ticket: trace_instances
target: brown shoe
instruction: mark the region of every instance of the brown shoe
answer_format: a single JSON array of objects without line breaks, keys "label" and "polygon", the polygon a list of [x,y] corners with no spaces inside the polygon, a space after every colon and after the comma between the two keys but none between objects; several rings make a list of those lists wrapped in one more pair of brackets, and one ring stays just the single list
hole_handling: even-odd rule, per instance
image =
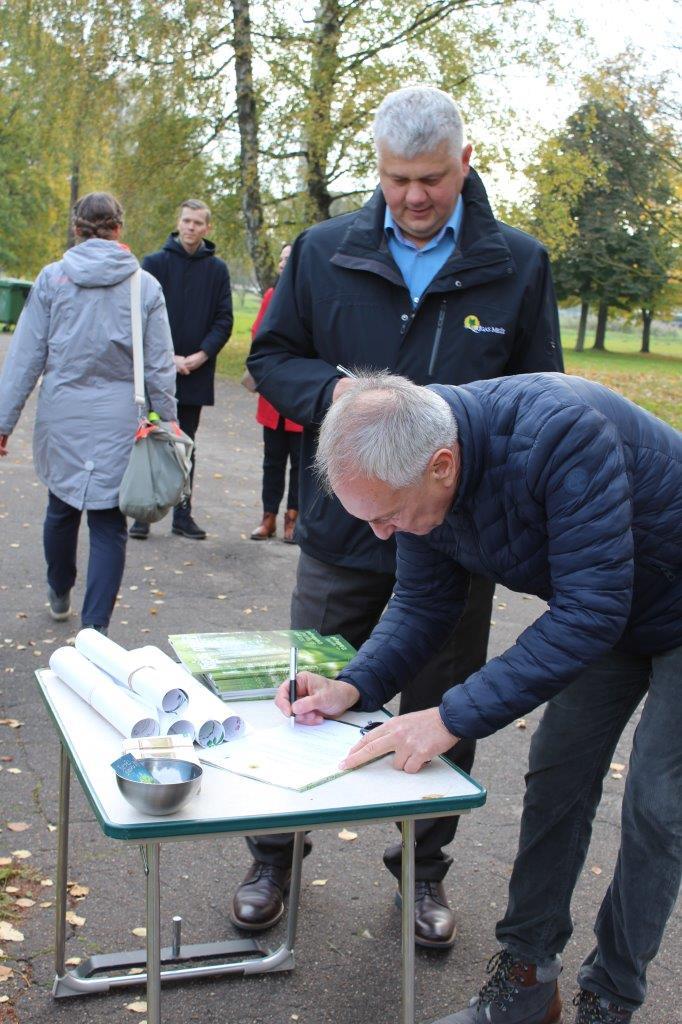
[{"label": "brown shoe", "polygon": [[[415,945],[432,949],[448,949],[454,944],[456,933],[456,925],[454,915],[448,903],[442,882],[417,880],[415,884]],[[400,891],[396,895],[396,906],[402,906],[402,900]]]},{"label": "brown shoe", "polygon": [[284,516],[284,523],[283,542],[290,544],[295,544],[294,534],[296,521],[298,516],[297,510],[288,509]]},{"label": "brown shoe", "polygon": [[251,533],[250,538],[257,541],[269,539],[276,534],[276,514],[265,512],[260,525]]},{"label": "brown shoe", "polygon": [[234,894],[230,916],[233,923],[241,929],[249,931],[262,931],[271,927],[279,921],[283,914],[283,904],[284,894],[288,891],[291,873],[289,869],[254,861],[243,881]]}]

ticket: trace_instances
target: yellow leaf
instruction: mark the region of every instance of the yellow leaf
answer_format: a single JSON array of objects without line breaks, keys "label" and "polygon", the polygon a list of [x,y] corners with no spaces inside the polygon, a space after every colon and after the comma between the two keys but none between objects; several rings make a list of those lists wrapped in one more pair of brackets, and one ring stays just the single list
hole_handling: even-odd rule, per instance
[{"label": "yellow leaf", "polygon": [[82,961],[82,957],[73,956],[66,960],[65,963],[68,966],[75,966],[79,965]]},{"label": "yellow leaf", "polygon": [[39,904],[41,908],[45,909],[49,908],[53,905],[51,901],[44,901]]},{"label": "yellow leaf", "polygon": [[13,976],[13,972],[12,968],[5,966],[0,966],[0,982],[6,981]]},{"label": "yellow leaf", "polygon": [[312,886],[325,886],[327,883],[327,879],[316,879],[311,882]]},{"label": "yellow leaf", "polygon": [[12,858],[8,857],[0,857],[0,867],[10,866],[12,862]]},{"label": "yellow leaf", "polygon": [[0,921],[0,941],[9,941],[20,942],[24,940],[24,935],[16,929],[7,921]]},{"label": "yellow leaf", "polygon": [[623,776],[622,772],[613,772],[611,776],[614,780],[619,780],[623,778]]},{"label": "yellow leaf", "polygon": [[2,718],[0,721],[0,725],[5,725],[11,728],[16,728],[20,727],[23,723],[13,718]]},{"label": "yellow leaf", "polygon": [[87,896],[89,893],[89,887],[84,886],[75,884],[70,887],[69,892],[69,896],[76,898],[81,898]]},{"label": "yellow leaf", "polygon": [[525,730],[527,727],[526,719],[521,718],[516,720],[514,724],[517,729]]},{"label": "yellow leaf", "polygon": [[598,876],[602,874],[602,868],[596,865],[591,868],[591,872],[596,876]]},{"label": "yellow leaf", "polygon": [[147,1005],[146,1001],[136,1001],[129,1004],[124,1005],[126,1009],[136,1013],[145,1013],[147,1009]]},{"label": "yellow leaf", "polygon": [[621,772],[625,770],[625,765],[621,763],[614,762],[610,764],[610,768],[612,771]]},{"label": "yellow leaf", "polygon": [[52,879],[48,878],[45,878],[40,880],[40,885],[43,887],[50,887],[54,884]]},{"label": "yellow leaf", "polygon": [[5,887],[5,892],[11,894],[16,893],[20,891],[18,887],[9,885]]},{"label": "yellow leaf", "polygon": [[433,793],[429,794],[425,794],[420,798],[423,800],[434,800],[442,798],[446,794],[440,793]]},{"label": "yellow leaf", "polygon": [[16,859],[23,860],[30,858],[33,854],[28,850],[21,849],[19,850],[12,851],[12,854]]},{"label": "yellow leaf", "polygon": [[23,822],[8,822],[7,826],[10,831],[17,832],[22,832],[30,828],[30,824]]},{"label": "yellow leaf", "polygon": [[29,898],[21,897],[16,900],[16,905],[22,908],[28,908],[34,905],[35,901]]},{"label": "yellow leaf", "polygon": [[16,768],[12,767],[14,768],[9,768],[8,767],[7,772],[11,774],[21,774],[21,769]]},{"label": "yellow leaf", "polygon": [[140,927],[132,929],[132,934],[138,937],[142,938],[146,937],[147,931],[146,927]]},{"label": "yellow leaf", "polygon": [[85,918],[77,915],[74,911],[70,910],[71,911],[67,911],[65,917],[66,921],[76,927],[82,926],[85,922]]},{"label": "yellow leaf", "polygon": [[338,838],[344,841],[352,841],[357,839],[357,834],[344,828],[341,832],[338,833]]}]

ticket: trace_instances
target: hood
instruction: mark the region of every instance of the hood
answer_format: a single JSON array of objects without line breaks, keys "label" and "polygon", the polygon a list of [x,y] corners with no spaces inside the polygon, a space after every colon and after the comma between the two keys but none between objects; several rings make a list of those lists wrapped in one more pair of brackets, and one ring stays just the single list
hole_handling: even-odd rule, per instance
[{"label": "hood", "polygon": [[64,271],[73,282],[80,287],[106,287],[115,285],[128,278],[138,269],[139,263],[128,247],[117,241],[102,239],[89,239],[74,246],[65,253],[62,260]]},{"label": "hood", "polygon": [[216,248],[215,243],[207,239],[203,239],[203,244],[192,254],[188,253],[184,248],[178,239],[178,232],[176,231],[169,235],[162,249],[189,260],[196,260],[214,256]]}]

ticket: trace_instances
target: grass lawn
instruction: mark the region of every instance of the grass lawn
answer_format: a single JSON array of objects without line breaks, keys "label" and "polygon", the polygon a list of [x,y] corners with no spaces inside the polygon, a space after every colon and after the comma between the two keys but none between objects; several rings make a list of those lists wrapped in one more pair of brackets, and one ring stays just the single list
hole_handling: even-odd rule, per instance
[{"label": "grass lawn", "polygon": [[[562,324],[566,368],[568,372],[601,382],[619,392],[682,430],[682,330],[653,331],[651,342],[652,353],[644,355],[639,352],[640,340],[639,330],[632,328],[607,330],[606,351],[598,352],[589,347],[579,354],[574,351],[576,328],[574,322]],[[235,295],[235,325],[232,338],[218,357],[218,373],[237,381],[241,378],[250,343],[250,327],[256,317],[260,302],[256,296],[249,294],[242,299]],[[587,344],[591,347],[592,339],[588,332]]]}]

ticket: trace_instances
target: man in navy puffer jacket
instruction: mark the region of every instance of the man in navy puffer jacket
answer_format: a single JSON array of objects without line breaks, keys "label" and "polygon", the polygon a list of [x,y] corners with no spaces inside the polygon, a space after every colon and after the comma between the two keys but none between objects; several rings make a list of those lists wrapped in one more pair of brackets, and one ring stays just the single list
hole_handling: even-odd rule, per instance
[{"label": "man in navy puffer jacket", "polygon": [[[381,539],[397,534],[397,584],[386,613],[339,681],[301,673],[294,709],[300,722],[311,724],[351,707],[372,711],[387,701],[417,672],[462,612],[470,573],[480,573],[513,590],[535,594],[549,602],[547,611],[504,653],[445,694],[440,707],[398,717],[360,740],[345,760],[349,769],[393,751],[396,767],[412,773],[463,737],[486,737],[546,701],[550,701],[532,741],[520,840],[506,914],[496,930],[501,946],[487,983],[468,1008],[445,1018],[439,1024],[557,1024],[562,1018],[557,982],[563,950],[571,934],[570,897],[585,859],[604,777],[623,729],[643,697],[623,799],[621,845],[616,871],[595,924],[597,944],[580,969],[576,1024],[624,1024],[645,999],[647,965],[656,953],[679,889],[682,861],[682,436],[668,425],[597,383],[553,374],[530,374],[463,385],[420,388],[405,379],[383,375],[362,378],[330,408],[320,433],[317,466],[348,512],[367,522]],[[290,714],[286,683],[276,700]]]}]

